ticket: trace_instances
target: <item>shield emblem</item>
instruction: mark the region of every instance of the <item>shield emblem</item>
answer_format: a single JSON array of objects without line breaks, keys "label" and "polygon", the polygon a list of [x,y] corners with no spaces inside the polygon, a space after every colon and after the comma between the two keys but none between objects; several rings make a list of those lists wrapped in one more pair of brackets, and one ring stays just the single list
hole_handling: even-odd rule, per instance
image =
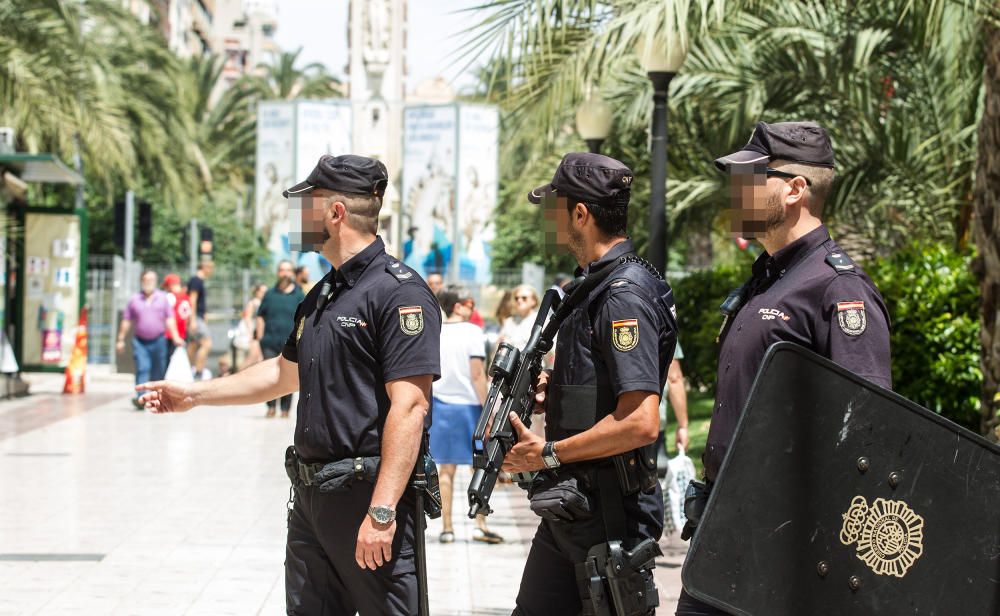
[{"label": "shield emblem", "polygon": [[418,306],[412,306],[410,307],[400,307],[399,311],[400,327],[402,332],[407,335],[414,336],[421,333],[424,327],[424,322],[423,318],[422,307]]},{"label": "shield emblem", "polygon": [[856,301],[852,302],[842,302],[837,304],[837,308],[838,324],[844,333],[851,336],[857,336],[862,334],[866,328],[866,315],[863,301]]},{"label": "shield emblem", "polygon": [[619,351],[626,352],[631,350],[637,346],[639,334],[638,329],[638,321],[634,319],[612,321],[612,338],[613,346]]},{"label": "shield emblem", "polygon": [[300,318],[296,332],[296,342],[298,342],[302,335],[304,327],[305,317]]}]

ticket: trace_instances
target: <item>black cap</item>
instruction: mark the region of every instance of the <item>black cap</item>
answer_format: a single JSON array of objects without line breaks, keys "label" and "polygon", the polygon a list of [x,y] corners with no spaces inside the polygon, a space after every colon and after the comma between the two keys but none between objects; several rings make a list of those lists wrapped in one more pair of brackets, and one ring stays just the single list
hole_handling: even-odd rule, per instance
[{"label": "black cap", "polygon": [[316,166],[306,180],[284,191],[284,197],[305,195],[318,188],[351,194],[362,194],[383,197],[388,181],[386,166],[379,161],[365,157],[353,155],[344,155],[340,156],[324,155],[319,160]]},{"label": "black cap", "polygon": [[756,126],[750,140],[741,150],[715,160],[715,164],[721,171],[728,171],[731,165],[765,164],[773,160],[779,159],[801,164],[834,168],[834,154],[829,136],[825,129],[813,122],[786,122],[770,124],[759,122]]},{"label": "black cap", "polygon": [[615,159],[597,153],[567,153],[560,163],[550,183],[539,187],[529,193],[528,199],[531,203],[540,204],[548,194],[571,197],[589,203],[601,205],[628,205],[633,174],[627,166]]}]

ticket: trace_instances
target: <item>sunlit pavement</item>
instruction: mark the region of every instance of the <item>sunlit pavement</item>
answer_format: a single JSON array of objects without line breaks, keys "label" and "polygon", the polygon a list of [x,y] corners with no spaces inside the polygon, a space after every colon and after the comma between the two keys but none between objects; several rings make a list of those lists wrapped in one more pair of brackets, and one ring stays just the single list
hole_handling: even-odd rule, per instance
[{"label": "sunlit pavement", "polygon": [[[263,407],[201,408],[184,415],[158,416],[133,410],[128,401],[129,375],[92,374],[85,396],[61,396],[62,375],[31,375],[33,396],[0,404],[0,614],[284,614],[283,565],[288,481],[282,465],[284,449],[291,442],[294,420],[265,419]],[[472,526],[456,496],[456,542],[439,544],[440,521],[431,521],[427,534],[430,603],[433,616],[509,615],[537,520],[519,489],[508,485],[497,488],[490,526],[506,538],[504,545],[482,545],[471,541]],[[656,571],[661,594],[660,614],[672,614],[680,585],[680,568],[686,547],[676,537],[662,541],[665,555]],[[469,475],[460,471],[455,485],[464,486]]]}]

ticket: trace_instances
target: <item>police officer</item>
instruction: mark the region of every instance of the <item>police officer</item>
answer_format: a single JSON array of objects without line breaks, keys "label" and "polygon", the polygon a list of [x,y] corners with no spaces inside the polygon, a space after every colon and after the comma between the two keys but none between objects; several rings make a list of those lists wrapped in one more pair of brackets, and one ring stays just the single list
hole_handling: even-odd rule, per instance
[{"label": "police officer", "polygon": [[[703,461],[708,485],[716,480],[756,374],[767,349],[778,341],[791,341],[817,352],[882,387],[891,388],[889,317],[879,290],[863,270],[833,241],[822,221],[823,209],[834,179],[834,154],[827,131],[813,122],[758,123],[744,149],[714,161],[717,167],[731,175],[733,235],[759,240],[765,250],[753,264],[751,278],[723,303],[724,322],[721,329],[716,400]],[[681,592],[676,615],[685,616],[726,614]]]},{"label": "police officer", "polygon": [[417,458],[429,406],[432,380],[439,376],[440,313],[435,299],[420,276],[386,253],[383,242],[376,234],[381,200],[388,181],[384,164],[366,157],[347,155],[322,157],[306,181],[287,190],[292,212],[290,239],[294,250],[319,250],[333,267],[297,308],[294,328],[280,357],[260,363],[231,377],[190,385],[162,382],[142,386],[153,391],[142,398],[148,408],[158,412],[179,412],[200,405],[254,404],[300,390],[293,450],[286,454],[286,465],[294,484],[294,506],[290,512],[285,567],[287,613],[291,614],[370,615],[415,615],[418,603],[413,539],[418,519],[412,492],[406,489]]},{"label": "police officer", "polygon": [[[503,469],[509,472],[542,471],[531,491],[532,507],[542,517],[525,566],[514,615],[553,616],[592,613],[587,580],[576,573],[593,547],[615,539],[630,547],[644,539],[658,540],[663,530],[663,502],[655,471],[655,454],[650,446],[656,440],[659,426],[658,404],[677,337],[671,288],[653,268],[636,257],[626,229],[632,172],[618,160],[596,154],[575,152],[564,156],[550,184],[534,189],[527,198],[534,204],[544,203],[546,218],[556,225],[556,241],[569,248],[579,265],[578,276],[607,276],[563,322],[558,332],[554,367],[550,375],[544,374],[538,387],[536,412],[546,412],[545,439],[534,434],[512,414],[511,418],[519,440],[506,457]],[[566,504],[578,498],[558,513],[546,508],[545,502]],[[651,566],[642,572],[652,589]],[[651,613],[655,602],[635,613]],[[554,489],[558,495],[545,501],[546,494]]]}]

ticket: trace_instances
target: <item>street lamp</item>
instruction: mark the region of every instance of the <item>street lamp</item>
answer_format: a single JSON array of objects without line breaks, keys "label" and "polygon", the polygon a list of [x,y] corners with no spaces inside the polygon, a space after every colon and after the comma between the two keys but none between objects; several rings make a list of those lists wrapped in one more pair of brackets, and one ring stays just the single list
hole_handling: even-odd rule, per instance
[{"label": "street lamp", "polygon": [[669,84],[684,61],[687,51],[685,43],[677,33],[671,33],[664,38],[641,37],[636,47],[642,66],[652,83],[654,107],[651,122],[651,183],[649,261],[662,272],[666,272],[667,251],[666,206],[667,164],[667,108]]},{"label": "street lamp", "polygon": [[592,98],[588,97],[579,107],[576,113],[576,127],[579,134],[585,141],[590,152],[599,153],[603,142],[609,135],[612,124],[612,109],[608,104],[598,98]]}]

